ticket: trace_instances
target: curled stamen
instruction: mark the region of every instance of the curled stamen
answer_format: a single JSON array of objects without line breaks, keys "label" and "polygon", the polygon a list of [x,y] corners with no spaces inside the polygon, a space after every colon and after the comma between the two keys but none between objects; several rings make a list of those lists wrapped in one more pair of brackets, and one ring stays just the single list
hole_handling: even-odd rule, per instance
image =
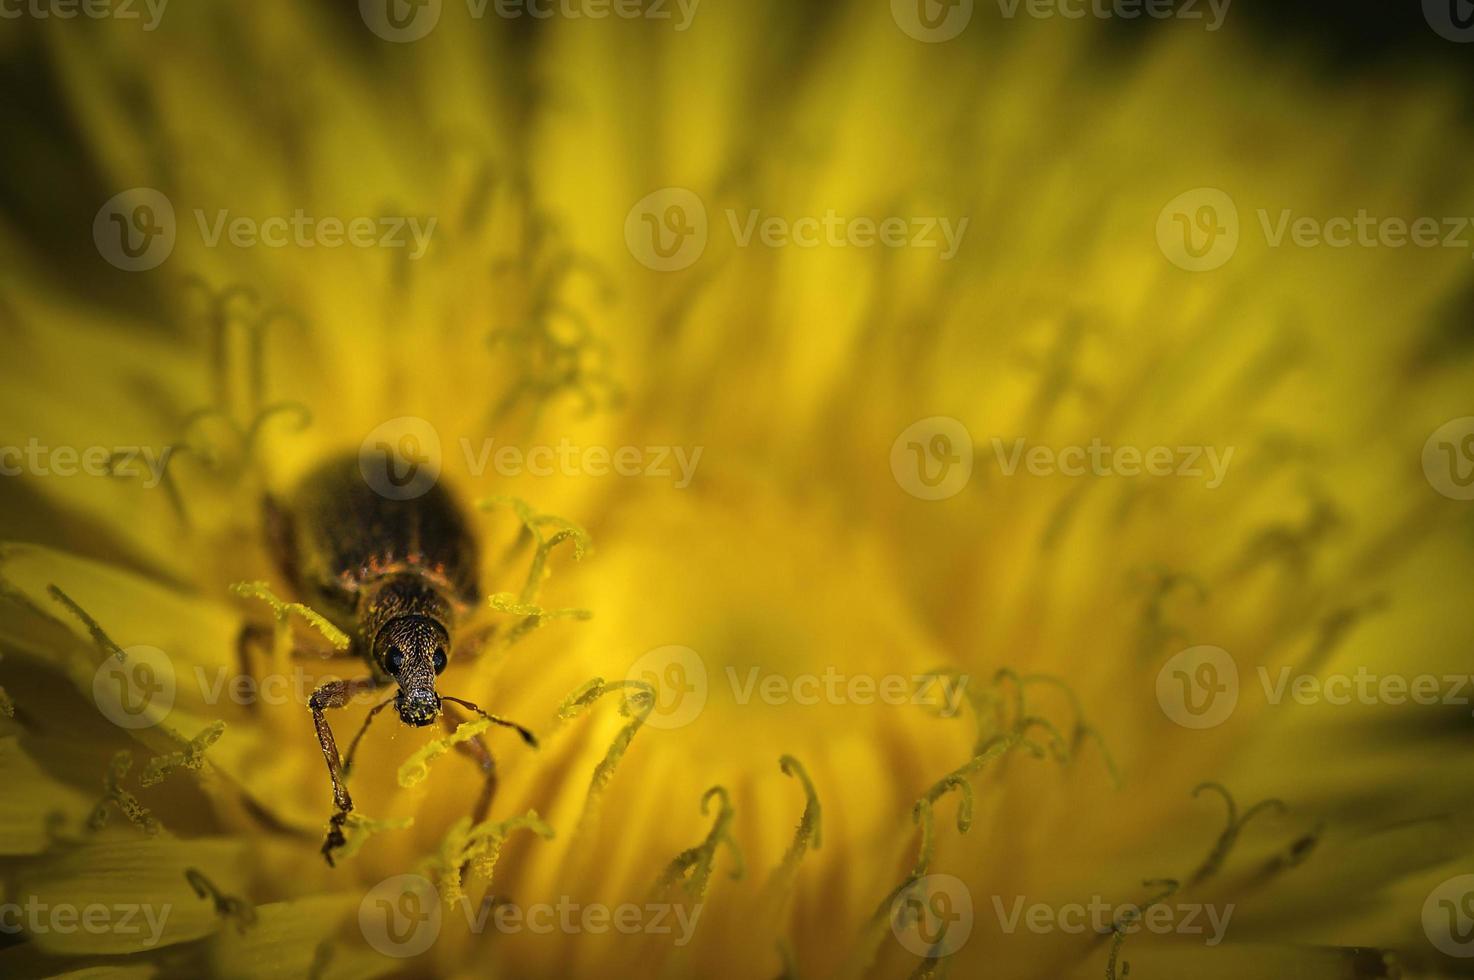
[{"label": "curled stamen", "polygon": [[1027,716],[1025,684],[1018,673],[1010,668],[1001,668],[996,672],[993,682],[996,687],[1002,687],[1005,681],[1010,682],[1013,690],[1012,709],[1012,716],[1014,720],[1014,725],[1009,727],[1006,723],[1007,713],[1000,716],[1001,726],[1006,729],[1012,727],[1016,729]]},{"label": "curled stamen", "polygon": [[1099,730],[1085,721],[1083,707],[1074,688],[1061,678],[1045,674],[1023,676],[1022,683],[1026,685],[1044,685],[1053,687],[1061,691],[1070,703],[1074,719],[1069,758],[1077,756],[1086,739],[1093,740],[1100,751],[1115,788],[1120,790],[1122,783],[1118,768]]},{"label": "curled stamen", "polygon": [[732,855],[734,867],[729,876],[734,880],[742,878],[745,872],[745,862],[739,846],[731,834],[731,825],[736,815],[724,786],[717,785],[709,788],[701,799],[701,813],[708,814],[710,801],[719,800],[719,809],[711,830],[701,844],[683,851],[672,860],[658,878],[655,887],[657,896],[680,881],[689,896],[699,899],[705,895],[713,868],[717,850],[724,843]]},{"label": "curled stamen", "polygon": [[133,765],[133,754],[127,750],[121,750],[114,755],[104,776],[104,788],[105,794],[89,815],[87,822],[88,828],[94,832],[100,831],[107,825],[110,811],[109,806],[114,804],[131,823],[143,830],[146,835],[155,836],[163,829],[158,820],[128,791],[120,785]]},{"label": "curled stamen", "polygon": [[1267,525],[1248,542],[1237,565],[1230,572],[1230,578],[1239,578],[1278,560],[1290,574],[1302,579],[1308,572],[1314,551],[1346,523],[1341,510],[1318,490],[1311,489],[1309,510],[1304,519],[1298,523],[1280,522]]},{"label": "curled stamen", "polygon": [[1315,673],[1362,620],[1385,609],[1388,603],[1386,594],[1378,593],[1358,603],[1337,608],[1321,619],[1317,626],[1317,634],[1310,650],[1301,661],[1301,669],[1308,673]]},{"label": "curled stamen", "polygon": [[465,899],[463,869],[469,864],[481,878],[490,880],[504,843],[514,830],[528,830],[545,840],[554,838],[554,830],[541,819],[535,810],[530,810],[524,815],[501,821],[486,821],[473,826],[469,817],[461,818],[451,829],[442,843],[438,854],[422,863],[422,869],[437,875],[439,892],[447,905],[453,905]]},{"label": "curled stamen", "polygon": [[227,286],[217,291],[199,275],[192,274],[185,277],[185,289],[199,292],[205,301],[204,320],[209,333],[212,380],[217,405],[223,408],[229,404],[229,380],[228,331],[233,319],[230,307],[234,301],[241,300],[253,306],[258,304],[258,293],[251,287],[239,284]]},{"label": "curled stamen", "polygon": [[245,429],[241,437],[245,459],[249,462],[253,457],[262,431],[266,423],[279,416],[294,416],[296,421],[293,426],[293,431],[301,431],[310,425],[313,417],[309,408],[301,402],[293,401],[273,403],[261,409],[252,419]]},{"label": "curled stamen", "polygon": [[[1062,765],[1071,763],[1087,740],[1095,741],[1100,750],[1114,785],[1119,789],[1121,785],[1119,772],[1100,732],[1084,720],[1083,709],[1078,696],[1071,686],[1061,678],[1043,674],[1022,676],[1008,667],[998,670],[989,689],[975,690],[967,685],[967,676],[949,668],[933,671],[923,676],[922,685],[951,681],[954,685],[953,692],[960,690],[973,710],[977,731],[974,755],[981,756],[1001,733],[1022,734],[1033,728],[1041,728],[1049,734],[1049,751]],[[1049,719],[1029,713],[1027,688],[1041,685],[1051,686],[1063,692],[1070,704],[1074,718],[1071,735],[1068,739]],[[1025,739],[1023,746],[1037,756],[1040,752],[1037,745]],[[948,693],[947,704],[955,704],[957,700],[955,693]],[[953,710],[935,712],[946,716],[956,715]],[[1011,693],[1005,695],[999,693],[1006,683]],[[987,720],[991,708],[992,724]]]},{"label": "curled stamen", "polygon": [[627,680],[608,683],[602,678],[594,678],[570,694],[559,708],[559,718],[565,720],[575,717],[604,695],[617,691],[627,691],[620,708],[621,714],[631,719],[616,735],[604,757],[595,767],[579,824],[579,832],[586,828],[597,808],[600,796],[612,777],[614,770],[632,742],[634,736],[647,720],[655,705],[655,690],[648,682]]},{"label": "curled stamen", "polygon": [[780,937],[775,943],[775,947],[778,954],[781,966],[778,980],[799,980],[799,974],[795,957],[790,942]]},{"label": "curled stamen", "polygon": [[[159,462],[158,479],[177,519],[187,528],[190,524],[189,515],[177,483],[174,478],[172,463],[180,449],[191,450],[189,446],[171,444],[166,446]],[[130,461],[131,454],[123,453],[111,453],[105,463],[108,475],[115,477],[124,477],[128,475],[119,470],[119,464]]]},{"label": "curled stamen", "polygon": [[394,818],[380,820],[369,817],[356,810],[347,814],[342,824],[345,842],[336,851],[335,860],[351,859],[361,850],[371,837],[384,832],[408,829],[414,825],[414,817]]},{"label": "curled stamen", "polygon": [[325,977],[333,959],[335,950],[331,939],[324,939],[315,947],[312,961],[307,974],[309,980],[321,980]]},{"label": "curled stamen", "polygon": [[206,750],[222,736],[226,727],[224,722],[216,721],[204,729],[193,739],[186,742],[181,750],[166,755],[152,758],[140,776],[139,782],[142,787],[155,786],[175,770],[198,771],[204,766]]},{"label": "curled stamen", "polygon": [[791,843],[774,875],[774,885],[790,880],[810,845],[817,850],[822,847],[822,812],[817,793],[803,765],[795,757],[785,754],[780,759],[780,769],[784,774],[798,779],[804,791],[806,800],[805,807]]},{"label": "curled stamen", "polygon": [[295,420],[292,431],[301,431],[311,424],[312,414],[305,404],[295,401],[283,401],[266,406],[255,412],[243,426],[227,412],[217,407],[209,406],[197,409],[186,415],[181,426],[182,442],[174,448],[194,457],[211,469],[223,468],[225,458],[220,450],[202,431],[204,422],[214,422],[223,425],[232,444],[238,447],[239,457],[234,466],[244,466],[252,461],[266,423],[279,416],[293,416]]},{"label": "curled stamen", "polygon": [[416,785],[428,776],[430,762],[450,751],[455,745],[471,740],[488,729],[492,723],[487,718],[478,718],[459,724],[454,731],[421,747],[400,766],[397,777],[399,785],[406,788]]},{"label": "curled stamen", "polygon": [[105,655],[111,655],[121,663],[127,660],[126,654],[107,634],[92,616],[55,584],[48,584],[47,591],[52,598],[71,612],[86,628],[94,643]]},{"label": "curled stamen", "polygon": [[[766,885],[764,905],[774,925],[781,918],[787,895],[799,873],[799,865],[811,845],[817,850],[825,844],[820,797],[802,763],[792,756],[785,755],[778,758],[778,768],[783,769],[783,774],[796,778],[803,787],[803,814],[793,832],[793,838],[778,867],[773,869]],[[789,963],[783,969],[789,971]]]},{"label": "curled stamen", "polygon": [[399,785],[407,788],[417,784],[427,777],[430,762],[447,752],[456,745],[470,740],[483,733],[494,724],[515,730],[527,744],[534,748],[538,747],[537,739],[528,729],[516,723],[487,712],[471,702],[442,694],[440,700],[461,706],[475,713],[478,717],[458,725],[454,731],[423,746],[402,764],[398,772]]},{"label": "curled stamen", "polygon": [[[509,496],[495,496],[478,502],[477,506],[483,510],[491,510],[500,506],[510,506],[522,524],[524,533],[535,542],[534,556],[518,601],[524,604],[530,604],[535,602],[542,583],[547,576],[546,565],[548,557],[557,546],[565,541],[572,541],[574,561],[581,561],[591,547],[589,535],[579,526],[560,517],[537,513],[522,499]],[[546,529],[552,529],[552,535],[545,534]]]},{"label": "curled stamen", "polygon": [[[912,819],[921,834],[916,859],[910,873],[881,900],[871,917],[851,961],[857,972],[863,972],[872,958],[895,901],[929,872],[935,854],[936,840],[934,805],[952,791],[960,795],[956,823],[959,833],[966,834],[970,829],[974,814],[974,791],[967,778],[1014,749],[1026,749],[1037,758],[1045,757],[1046,749],[1027,738],[1028,730],[1035,727],[1053,728],[1042,720],[1023,715],[1012,731],[983,740],[972,758],[937,781],[912,807]],[[1016,710],[1023,711],[1022,694],[1015,696]],[[1000,677],[1015,676],[1010,672],[1000,672]]]},{"label": "curled stamen", "polygon": [[199,898],[211,900],[218,915],[235,920],[238,932],[243,935],[257,920],[256,911],[251,904],[237,897],[223,894],[202,872],[194,868],[187,868],[183,874]]},{"label": "curled stamen", "polygon": [[546,610],[534,603],[520,601],[513,593],[496,593],[489,598],[489,605],[493,610],[523,617],[523,619],[500,637],[500,646],[509,647],[533,631],[553,621],[567,619],[586,621],[592,618],[592,611],[580,608],[570,608]]},{"label": "curled stamen", "polygon": [[243,597],[260,599],[270,605],[277,628],[277,655],[281,656],[289,641],[290,624],[289,617],[295,613],[321,634],[335,649],[346,650],[352,641],[345,633],[319,613],[302,603],[281,601],[271,590],[267,583],[260,581],[234,583],[230,588],[232,592]]},{"label": "curled stamen", "polygon": [[[489,346],[506,350],[516,361],[520,376],[509,392],[490,410],[491,419],[501,419],[526,398],[532,400],[534,417],[557,395],[567,391],[582,398],[585,415],[592,413],[599,403],[598,392],[604,391],[606,403],[613,406],[622,399],[622,390],[609,371],[610,346],[595,336],[585,315],[559,298],[563,285],[576,272],[589,271],[606,298],[613,293],[607,278],[593,260],[566,250],[557,252],[539,275],[533,272],[543,242],[555,239],[559,231],[547,215],[528,215],[521,270],[540,279],[528,314],[518,327],[493,330],[487,337]],[[503,263],[493,271],[504,271],[517,263]],[[572,325],[572,332],[557,329],[560,323]]]},{"label": "curled stamen", "polygon": [[[496,593],[489,598],[491,610],[521,617],[517,623],[504,632],[498,624],[483,629],[482,635],[491,638],[498,648],[505,649],[550,622],[563,619],[584,620],[591,618],[592,613],[585,609],[544,609],[536,600],[542,584],[548,576],[547,561],[552,551],[565,541],[572,541],[575,561],[581,560],[590,548],[590,538],[577,525],[556,516],[539,514],[520,498],[500,496],[479,500],[476,506],[485,512],[504,505],[513,510],[521,524],[521,531],[515,543],[508,549],[507,560],[511,560],[519,550],[530,542],[535,545],[533,557],[520,593]],[[492,659],[486,658],[481,662],[489,664]]]},{"label": "curled stamen", "polygon": [[[1179,887],[1179,882],[1175,879],[1152,879],[1143,882],[1143,886],[1149,888],[1161,888],[1165,890],[1149,899],[1145,904],[1127,909],[1112,925],[1113,938],[1107,966],[1107,980],[1118,980],[1117,961],[1120,950],[1127,936],[1127,929],[1136,922],[1141,920],[1150,910],[1175,894]],[[1130,964],[1122,960],[1119,976],[1120,980],[1124,980],[1130,973]]]},{"label": "curled stamen", "polygon": [[1218,839],[1214,847],[1200,867],[1189,879],[1189,885],[1195,885],[1217,873],[1234,846],[1244,826],[1258,814],[1271,811],[1281,814],[1288,813],[1288,807],[1283,801],[1273,798],[1256,803],[1240,817],[1232,794],[1221,784],[1214,782],[1205,782],[1195,788],[1192,795],[1195,799],[1205,790],[1211,790],[1217,793],[1224,799],[1227,809],[1227,826]]},{"label": "curled stamen", "polygon": [[1138,652],[1141,659],[1145,661],[1155,657],[1168,642],[1186,635],[1186,630],[1168,619],[1167,604],[1175,594],[1186,592],[1201,606],[1208,598],[1208,587],[1196,576],[1157,565],[1135,570],[1133,574],[1138,589],[1147,593],[1141,607],[1140,618]]},{"label": "curled stamen", "polygon": [[1295,840],[1281,853],[1273,857],[1266,863],[1263,874],[1269,876],[1299,865],[1313,853],[1325,831],[1325,823],[1320,823],[1310,831]]}]

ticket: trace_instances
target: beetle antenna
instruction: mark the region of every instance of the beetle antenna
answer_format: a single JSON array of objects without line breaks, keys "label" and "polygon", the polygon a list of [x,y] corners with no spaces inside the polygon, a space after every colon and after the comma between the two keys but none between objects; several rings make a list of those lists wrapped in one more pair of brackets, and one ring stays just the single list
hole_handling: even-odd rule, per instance
[{"label": "beetle antenna", "polygon": [[515,729],[526,743],[534,748],[538,747],[538,742],[534,734],[523,726],[511,721],[489,713],[472,703],[461,699],[441,694],[441,701],[448,701],[468,709],[495,724],[505,727]]}]

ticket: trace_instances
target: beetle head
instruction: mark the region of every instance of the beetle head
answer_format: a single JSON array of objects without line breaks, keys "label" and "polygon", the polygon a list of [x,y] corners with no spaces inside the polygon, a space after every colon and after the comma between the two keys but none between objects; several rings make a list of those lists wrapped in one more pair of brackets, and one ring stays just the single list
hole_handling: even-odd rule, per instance
[{"label": "beetle head", "polygon": [[418,727],[430,724],[439,716],[441,706],[435,687],[435,677],[446,667],[449,638],[444,628],[435,620],[427,616],[409,615],[391,620],[381,628],[375,639],[374,654],[378,665],[398,682],[400,690],[395,700],[395,707],[402,721],[409,725]]}]

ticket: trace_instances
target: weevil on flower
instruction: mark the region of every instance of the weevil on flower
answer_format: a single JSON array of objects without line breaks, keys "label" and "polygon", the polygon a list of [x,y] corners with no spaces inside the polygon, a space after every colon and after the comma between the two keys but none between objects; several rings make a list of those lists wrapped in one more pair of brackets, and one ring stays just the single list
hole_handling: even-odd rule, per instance
[{"label": "weevil on flower", "polygon": [[[368,466],[394,464],[350,455],[331,459],[308,474],[285,503],[267,497],[264,517],[268,544],[283,575],[301,599],[349,637],[343,655],[364,661],[371,672],[363,677],[325,682],[312,693],[308,704],[332,784],[334,808],[322,852],[329,865],[346,842],[343,829],[354,806],[346,781],[357,745],[376,716],[392,702],[402,723],[418,728],[440,721],[450,733],[465,719],[457,706],[493,724],[513,729],[534,748],[538,740],[527,728],[437,690],[437,679],[453,658],[475,654],[475,632],[458,628],[478,605],[478,547],[459,502],[438,482],[403,494],[370,481]],[[346,756],[341,757],[326,712],[348,705],[356,696],[397,684],[396,693],[371,707]],[[485,782],[471,814],[476,824],[488,813],[497,783],[495,760],[482,734],[456,741],[454,747],[479,764]]]}]

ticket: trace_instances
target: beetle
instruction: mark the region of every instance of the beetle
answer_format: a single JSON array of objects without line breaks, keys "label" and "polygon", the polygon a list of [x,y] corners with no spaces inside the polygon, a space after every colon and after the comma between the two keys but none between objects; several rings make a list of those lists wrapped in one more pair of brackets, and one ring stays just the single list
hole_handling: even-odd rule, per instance
[{"label": "beetle", "polygon": [[[378,713],[392,702],[402,723],[419,728],[439,720],[451,731],[463,718],[452,704],[517,732],[527,744],[537,747],[536,737],[523,726],[486,712],[473,703],[440,693],[435,682],[450,661],[458,627],[477,606],[479,549],[458,500],[436,481],[400,494],[401,480],[386,484],[371,468],[386,467],[393,480],[393,461],[351,454],[333,457],[308,472],[284,503],[268,494],[263,505],[267,543],[283,577],[302,600],[350,635],[349,655],[364,661],[371,672],[364,677],[329,681],[316,688],[307,703],[332,784],[334,808],[321,852],[331,866],[334,851],[345,844],[343,826],[354,805],[346,783],[357,745]],[[341,757],[326,712],[349,704],[356,696],[397,684],[397,692],[371,708],[345,757]],[[473,823],[484,819],[496,787],[495,760],[481,735],[455,746],[478,763],[486,777],[481,795],[473,810]]]}]

